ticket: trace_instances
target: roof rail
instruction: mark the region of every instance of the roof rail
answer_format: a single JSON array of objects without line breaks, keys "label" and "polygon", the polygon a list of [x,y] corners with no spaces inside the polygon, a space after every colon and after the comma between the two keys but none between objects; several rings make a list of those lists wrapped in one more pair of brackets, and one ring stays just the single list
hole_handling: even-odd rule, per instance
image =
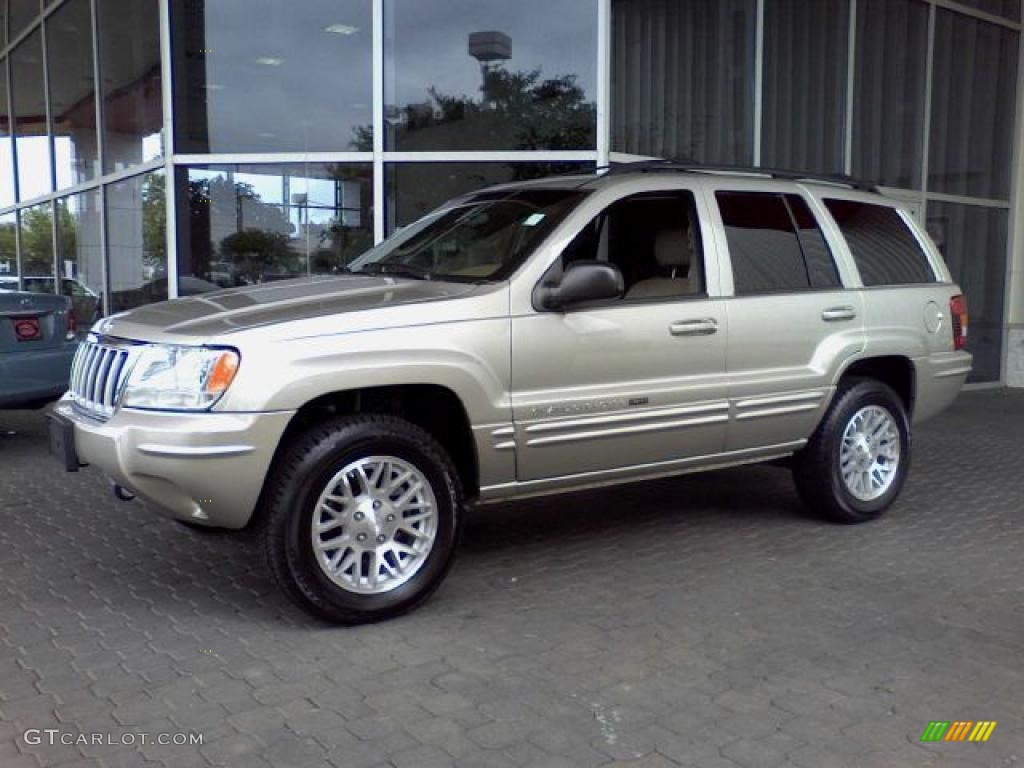
[{"label": "roof rail", "polygon": [[611,164],[606,166],[600,166],[595,170],[613,174],[625,173],[670,172],[711,174],[717,173],[744,176],[764,177],[783,180],[820,182],[846,186],[856,190],[879,193],[877,186],[842,174],[817,174],[781,169],[759,167],[720,165],[702,165],[682,163],[669,160],[644,160]]}]

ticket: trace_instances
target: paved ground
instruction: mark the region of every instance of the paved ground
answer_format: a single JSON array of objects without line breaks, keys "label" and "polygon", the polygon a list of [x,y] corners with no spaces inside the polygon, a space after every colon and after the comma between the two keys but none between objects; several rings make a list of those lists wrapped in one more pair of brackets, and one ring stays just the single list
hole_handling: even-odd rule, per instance
[{"label": "paved ground", "polygon": [[[792,765],[808,768],[1024,765],[1024,395],[973,393],[918,433],[914,469],[900,504],[882,522],[860,527],[835,527],[804,518],[784,469],[748,468],[490,510],[471,519],[459,563],[436,597],[418,613],[386,624],[356,629],[327,628],[306,618],[277,593],[258,555],[235,535],[193,533],[150,513],[140,504],[115,502],[95,471],[62,476],[46,458],[41,415],[0,412],[0,425],[18,433],[0,439],[0,766],[310,766],[422,768],[437,766],[698,766],[720,768]],[[988,744],[919,743],[929,720],[983,720],[999,721]],[[112,734],[116,745],[57,746],[25,744],[25,728]],[[201,732],[203,746],[121,746],[122,734]]]}]

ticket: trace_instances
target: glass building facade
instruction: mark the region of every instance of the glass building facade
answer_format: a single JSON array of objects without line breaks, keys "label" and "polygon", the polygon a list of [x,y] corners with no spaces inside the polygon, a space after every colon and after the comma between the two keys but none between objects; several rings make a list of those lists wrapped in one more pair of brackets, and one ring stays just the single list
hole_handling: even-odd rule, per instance
[{"label": "glass building facade", "polygon": [[929,228],[969,297],[976,381],[999,381],[1005,376],[1009,264],[1024,262],[1013,234],[1021,131],[1018,119],[1021,13],[1019,0],[551,0],[533,8],[490,0],[0,0],[0,287],[66,293],[83,325],[112,312],[175,296],[339,269],[368,247],[451,196],[495,183],[587,168],[633,157],[664,157],[696,163],[771,167],[859,176],[908,202]]}]

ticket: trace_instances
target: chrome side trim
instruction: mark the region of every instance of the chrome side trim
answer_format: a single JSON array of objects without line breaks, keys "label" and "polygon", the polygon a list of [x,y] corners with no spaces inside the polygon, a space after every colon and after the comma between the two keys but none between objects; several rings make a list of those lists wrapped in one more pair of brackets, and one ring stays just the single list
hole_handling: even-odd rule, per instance
[{"label": "chrome side trim", "polygon": [[601,430],[591,430],[536,438],[527,440],[527,446],[538,446],[605,438],[631,434],[664,431],[687,427],[727,422],[729,418],[728,414],[724,412],[718,415],[699,416],[668,421],[662,421],[614,427]]},{"label": "chrome side trim", "polygon": [[766,417],[784,415],[815,410],[819,407],[819,403],[813,403],[801,404],[769,408],[765,408],[738,413],[735,417],[736,421],[741,421]]},{"label": "chrome side trim", "polygon": [[516,446],[515,440],[511,441],[507,441],[495,444],[493,449],[499,451],[510,450],[514,450]]},{"label": "chrome side trim", "polygon": [[176,458],[196,458],[237,456],[249,454],[255,450],[254,446],[246,445],[202,446],[187,446],[147,443],[138,445],[137,450],[141,453],[148,455],[161,456]]},{"label": "chrome side trim", "polygon": [[603,416],[595,416],[555,421],[547,421],[530,425],[524,430],[529,434],[559,431],[583,427],[610,425],[625,422],[639,422],[668,417],[706,414],[718,412],[727,415],[729,408],[728,402],[716,403],[649,410]]},{"label": "chrome side trim", "polygon": [[515,431],[513,426],[503,426],[492,431],[491,434],[494,437],[508,437],[513,436]]},{"label": "chrome side trim", "polygon": [[965,367],[960,367],[943,371],[937,372],[934,375],[935,378],[943,378],[960,376],[969,374],[972,369],[972,366],[967,366]]},{"label": "chrome side trim", "polygon": [[766,405],[774,405],[791,402],[799,402],[811,400],[818,401],[824,396],[824,392],[820,391],[813,391],[762,397],[748,398],[737,401],[735,404],[737,408],[755,408]]},{"label": "chrome side trim", "polygon": [[812,391],[782,394],[778,395],[746,398],[739,400],[734,403],[735,408],[734,419],[740,421],[774,416],[778,416],[816,410],[827,393],[821,390]]},{"label": "chrome side trim", "polygon": [[672,460],[542,479],[485,486],[481,488],[478,503],[483,504],[518,498],[600,487],[653,479],[752,463],[759,463],[788,456],[805,445],[807,439],[792,442],[742,450]]}]

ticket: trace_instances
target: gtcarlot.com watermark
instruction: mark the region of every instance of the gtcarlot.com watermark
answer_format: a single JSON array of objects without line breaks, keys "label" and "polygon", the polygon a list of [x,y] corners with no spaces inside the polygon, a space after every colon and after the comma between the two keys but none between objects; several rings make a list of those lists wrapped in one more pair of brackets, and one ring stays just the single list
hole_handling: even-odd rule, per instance
[{"label": "gtcarlot.com watermark", "polygon": [[132,746],[143,745],[194,746],[203,744],[203,735],[198,733],[166,733],[128,732],[116,734],[110,733],[81,733],[49,728],[45,729],[27,729],[22,735],[24,743],[34,746],[42,745],[93,746]]}]

